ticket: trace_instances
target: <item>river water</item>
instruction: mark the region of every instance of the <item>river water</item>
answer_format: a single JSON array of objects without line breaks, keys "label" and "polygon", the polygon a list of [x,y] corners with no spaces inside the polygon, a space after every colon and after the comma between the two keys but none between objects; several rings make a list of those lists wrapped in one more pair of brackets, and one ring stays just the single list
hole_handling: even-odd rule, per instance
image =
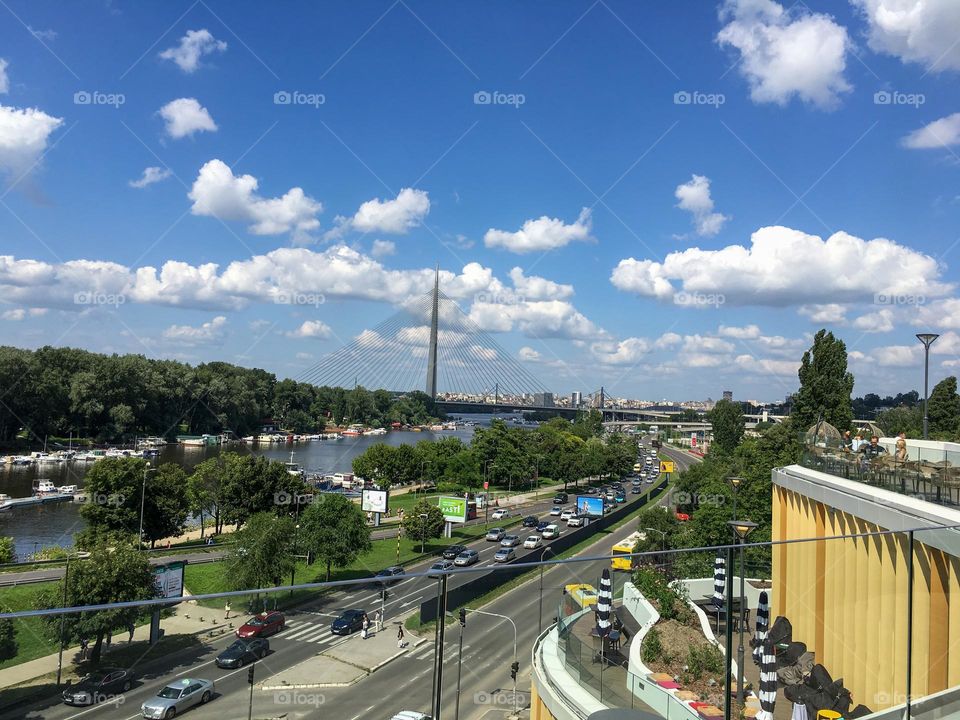
[{"label": "river water", "polygon": [[[225,450],[260,455],[287,462],[293,450],[295,460],[309,472],[328,473],[351,470],[352,459],[374,444],[383,443],[393,446],[455,436],[469,443],[473,431],[471,427],[454,431],[432,432],[392,431],[380,436],[345,437],[339,441],[321,440],[300,443],[253,446],[239,444],[227,446]],[[72,535],[85,527],[85,521],[79,516],[79,504],[65,502],[28,506],[0,512],[0,536],[13,536],[18,559],[22,559],[45,546],[72,546]],[[66,462],[58,464],[20,466],[0,465],[0,491],[14,497],[26,497],[32,494],[33,480],[49,478],[56,486],[77,485],[83,487],[85,474],[95,463]],[[189,470],[202,461],[221,453],[220,447],[200,448],[168,445],[160,452],[159,463],[175,462]],[[480,425],[489,425],[492,415],[469,415],[468,419]]]}]

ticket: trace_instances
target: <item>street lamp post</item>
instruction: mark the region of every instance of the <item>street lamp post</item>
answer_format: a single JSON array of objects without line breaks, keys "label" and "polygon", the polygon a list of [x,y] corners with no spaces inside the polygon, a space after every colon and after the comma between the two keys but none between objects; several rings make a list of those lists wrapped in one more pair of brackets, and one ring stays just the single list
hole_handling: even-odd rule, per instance
[{"label": "street lamp post", "polygon": [[[543,590],[543,585],[544,565],[540,564],[539,591],[538,632],[542,632],[542,612]],[[540,562],[544,562],[545,555],[548,551],[555,555],[555,553],[551,547],[547,545],[541,553]]]},{"label": "street lamp post", "polygon": [[488,527],[489,519],[489,514],[490,496],[488,476],[487,472],[489,464],[494,460],[492,459],[487,459],[484,463],[484,481],[485,499],[484,503],[485,515],[485,527]]},{"label": "street lamp post", "polygon": [[138,545],[138,549],[142,549],[143,537],[143,524],[144,514],[145,492],[146,481],[149,473],[153,472],[157,472],[157,468],[149,467],[149,462],[147,467],[144,471],[141,492],[141,500],[139,524]]},{"label": "street lamp post", "polygon": [[[729,521],[728,523],[732,528],[739,546],[740,562],[740,592],[739,615],[739,628],[737,680],[737,700],[742,708],[744,702],[744,682],[745,678],[744,669],[744,620],[746,600],[745,595],[745,559],[744,544],[747,537],[758,525],[748,520],[742,521]],[[729,621],[729,608],[728,610],[728,623]]]},{"label": "street lamp post", "polygon": [[929,366],[929,354],[930,346],[938,339],[939,335],[932,333],[918,333],[916,336],[924,346],[924,401],[923,424],[923,439],[928,440],[928,388]]},{"label": "street lamp post", "polygon": [[425,546],[426,526],[426,522],[429,517],[428,513],[421,513],[417,516],[421,519],[421,555],[423,555]]},{"label": "street lamp post", "polygon": [[[493,617],[498,617],[509,621],[513,627],[514,635],[514,654],[513,667],[517,667],[517,627],[513,619],[508,616],[496,613],[468,608],[465,608],[465,611]],[[519,713],[516,689],[516,673],[514,670],[513,675],[514,714]]]},{"label": "street lamp post", "polygon": [[[66,612],[61,617],[57,669],[57,678],[56,683],[58,687],[61,685],[62,671],[62,661]],[[70,561],[73,554],[67,554],[65,571],[63,583],[62,607],[67,607],[67,597]]]},{"label": "street lamp post", "polygon": [[735,476],[726,477],[726,482],[729,484],[733,491],[733,518],[734,522],[737,518],[737,500],[740,487],[744,481],[743,478]]}]

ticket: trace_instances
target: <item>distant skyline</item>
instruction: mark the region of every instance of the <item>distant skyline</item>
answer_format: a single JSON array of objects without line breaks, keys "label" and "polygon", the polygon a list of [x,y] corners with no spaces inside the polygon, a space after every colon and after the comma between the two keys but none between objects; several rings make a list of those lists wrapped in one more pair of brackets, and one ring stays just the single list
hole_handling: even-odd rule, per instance
[{"label": "distant skyline", "polygon": [[924,354],[914,332],[940,332],[932,349],[930,386],[960,369],[960,189],[960,42],[960,2],[890,0],[784,2],[739,0],[683,6],[627,2],[411,2],[240,4],[207,0],[191,4],[39,3],[14,0],[0,8],[0,327],[0,343],[32,348],[48,344],[201,362],[223,360],[296,378],[326,354],[356,340],[430,289],[438,263],[442,290],[556,395],[605,389],[622,398],[754,398],[777,403],[798,387],[796,369],[815,332],[824,326],[847,343],[856,395],[922,391]]}]

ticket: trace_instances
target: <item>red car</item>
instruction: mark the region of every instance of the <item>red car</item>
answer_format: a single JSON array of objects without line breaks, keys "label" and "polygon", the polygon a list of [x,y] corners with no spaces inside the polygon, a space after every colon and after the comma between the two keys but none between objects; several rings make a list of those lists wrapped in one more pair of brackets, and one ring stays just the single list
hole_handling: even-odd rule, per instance
[{"label": "red car", "polygon": [[236,630],[235,633],[238,638],[243,638],[264,637],[275,634],[284,628],[285,624],[285,618],[283,614],[279,612],[264,612],[250,619]]},{"label": "red car", "polygon": [[680,512],[676,512],[676,519],[681,522],[686,522],[690,520],[690,515],[686,513]]}]

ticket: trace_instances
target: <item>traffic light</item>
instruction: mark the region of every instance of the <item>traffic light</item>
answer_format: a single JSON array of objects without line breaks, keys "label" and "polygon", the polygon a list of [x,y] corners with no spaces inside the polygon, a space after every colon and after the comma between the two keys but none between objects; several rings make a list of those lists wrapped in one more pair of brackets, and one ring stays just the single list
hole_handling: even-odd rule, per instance
[{"label": "traffic light", "polygon": [[254,665],[251,665],[248,669],[247,678],[248,684],[253,685],[254,683]]},{"label": "traffic light", "polygon": [[519,668],[519,663],[515,660],[511,665],[511,679],[516,681]]},{"label": "traffic light", "polygon": [[388,595],[386,588],[381,588],[380,593],[380,597],[381,601],[385,601]]},{"label": "traffic light", "polygon": [[464,607],[459,610],[459,620],[461,627],[466,627],[466,611]]}]

